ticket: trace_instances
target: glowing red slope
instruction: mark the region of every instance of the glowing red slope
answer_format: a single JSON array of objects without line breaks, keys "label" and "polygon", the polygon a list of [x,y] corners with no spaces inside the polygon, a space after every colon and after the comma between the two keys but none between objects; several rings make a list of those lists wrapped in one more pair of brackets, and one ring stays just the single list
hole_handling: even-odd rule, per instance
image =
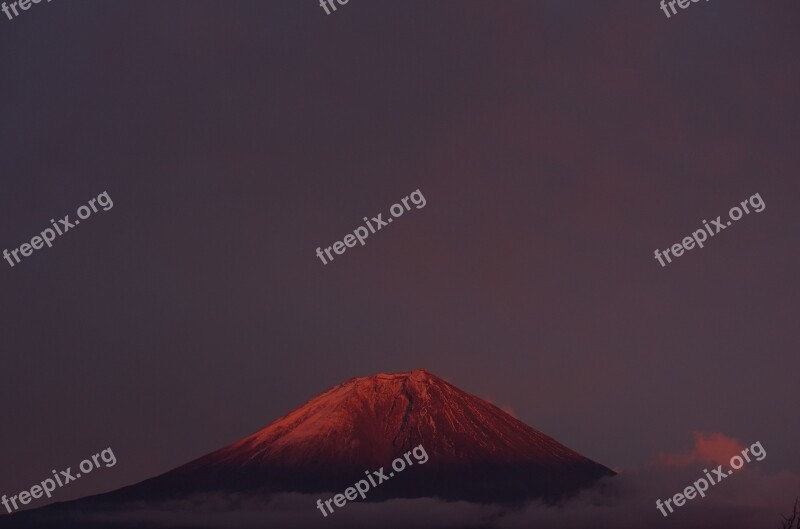
[{"label": "glowing red slope", "polygon": [[[419,465],[402,480],[406,484],[394,485],[394,495],[434,495],[458,498],[482,499],[486,496],[556,496],[588,485],[600,477],[614,474],[610,470],[584,457],[483,400],[465,392],[424,370],[355,378],[329,389],[304,405],[244,439],[176,470],[170,474],[198,483],[211,482],[226,488],[265,486],[271,490],[334,490],[365,471],[388,466],[394,458],[422,443],[429,457],[427,465]],[[385,495],[393,494],[387,487]]]}]

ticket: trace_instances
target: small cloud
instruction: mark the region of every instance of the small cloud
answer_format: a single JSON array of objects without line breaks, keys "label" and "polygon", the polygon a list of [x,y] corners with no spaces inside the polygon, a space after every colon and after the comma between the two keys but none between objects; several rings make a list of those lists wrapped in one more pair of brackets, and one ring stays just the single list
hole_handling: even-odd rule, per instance
[{"label": "small cloud", "polygon": [[518,417],[514,409],[509,405],[506,405],[501,407],[502,410],[507,413],[513,417],[518,419]]},{"label": "small cloud", "polygon": [[516,419],[518,419],[518,416],[513,408],[510,404],[506,404],[501,406],[495,402],[495,400],[490,397],[484,396],[479,397],[485,401],[496,406],[506,413],[510,415]]},{"label": "small cloud", "polygon": [[696,463],[708,463],[727,464],[732,456],[740,453],[745,448],[738,440],[728,437],[721,433],[712,433],[694,432],[694,446],[692,451],[688,453],[662,453],[655,457],[655,465],[669,467],[684,466]]}]

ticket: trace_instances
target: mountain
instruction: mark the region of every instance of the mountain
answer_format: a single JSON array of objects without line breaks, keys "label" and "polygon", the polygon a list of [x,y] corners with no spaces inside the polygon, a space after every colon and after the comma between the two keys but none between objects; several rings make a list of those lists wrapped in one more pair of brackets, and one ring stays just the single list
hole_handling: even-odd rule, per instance
[{"label": "mountain", "polygon": [[365,477],[365,472],[383,468],[388,475],[394,460],[422,445],[428,461],[421,461],[369,491],[366,501],[394,498],[434,497],[484,502],[512,501],[536,497],[554,501],[615,473],[590,460],[513,417],[492,404],[463,391],[423,369],[408,372],[353,378],[328,390],[250,436],[163,475],[114,492],[67,504],[72,508],[102,505],[105,511],[115,503],[177,499],[200,493],[242,493],[265,496],[273,493],[294,491],[307,493],[340,492]]}]

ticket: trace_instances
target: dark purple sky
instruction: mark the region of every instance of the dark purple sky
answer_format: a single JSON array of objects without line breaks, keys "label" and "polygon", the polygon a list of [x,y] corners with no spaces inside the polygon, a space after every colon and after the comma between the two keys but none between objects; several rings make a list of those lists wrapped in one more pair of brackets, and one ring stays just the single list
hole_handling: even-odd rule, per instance
[{"label": "dark purple sky", "polygon": [[[800,126],[797,1],[703,1],[667,20],[655,1],[352,1],[328,17],[314,0],[139,2],[42,2],[12,21],[0,17],[1,140],[0,248],[13,249],[106,190],[115,208],[96,215],[12,269],[0,260],[2,347],[0,493],[13,494],[111,445],[119,464],[64,488],[58,500],[119,487],[160,473],[247,435],[350,376],[425,368],[470,392],[512,409],[520,419],[587,456],[618,470],[642,465],[659,453],[690,450],[694,431],[713,432],[769,447],[764,469],[798,471],[798,282]],[[428,201],[325,267],[314,254],[418,188]],[[668,247],[757,192],[767,205],[663,269],[652,253]]]}]

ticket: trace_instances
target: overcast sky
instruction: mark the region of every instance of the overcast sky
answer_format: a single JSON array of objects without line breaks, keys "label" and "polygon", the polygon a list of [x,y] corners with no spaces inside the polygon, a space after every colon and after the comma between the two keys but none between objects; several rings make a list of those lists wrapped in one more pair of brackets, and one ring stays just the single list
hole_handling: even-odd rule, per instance
[{"label": "overcast sky", "polygon": [[[314,1],[59,1],[35,4],[12,21],[0,14],[0,159],[0,249],[13,250],[105,190],[114,202],[13,268],[0,261],[2,347],[0,493],[13,494],[110,446],[119,462],[62,490],[59,500],[116,488],[166,471],[251,433],[323,391],[350,377],[425,368],[465,390],[512,410],[518,418],[604,465],[623,471],[649,462],[659,453],[691,450],[694,431],[713,432],[769,448],[764,469],[800,471],[798,421],[798,230],[800,213],[797,1],[701,1],[667,20],[656,1],[352,1],[328,16]],[[766,205],[662,269],[652,252],[672,245],[757,192]],[[314,255],[417,189],[427,201],[325,266]]]}]

